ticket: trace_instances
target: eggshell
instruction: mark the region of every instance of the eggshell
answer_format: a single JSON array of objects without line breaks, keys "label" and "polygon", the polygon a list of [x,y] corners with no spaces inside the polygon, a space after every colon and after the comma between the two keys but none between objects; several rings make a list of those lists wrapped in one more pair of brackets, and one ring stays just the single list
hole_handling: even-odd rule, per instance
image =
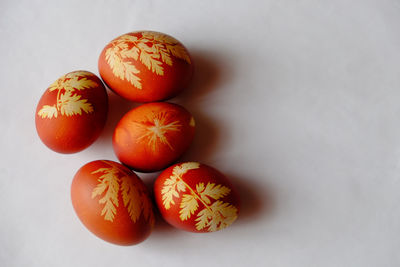
[{"label": "eggshell", "polygon": [[176,95],[182,90],[188,86],[193,74],[193,67],[192,60],[187,50],[179,41],[172,37],[162,33],[151,31],[139,31],[125,34],[116,38],[106,45],[101,54],[98,62],[99,72],[106,85],[121,96],[132,101],[141,102],[153,102],[168,99]]},{"label": "eggshell", "polygon": [[71,188],[71,197],[73,206],[79,218],[82,222],[93,234],[106,241],[120,245],[131,245],[139,243],[146,239],[149,235],[154,225],[154,216],[151,201],[147,189],[138,176],[122,165],[116,162],[105,160],[98,160],[88,163],[80,168],[73,180]]},{"label": "eggshell", "polygon": [[123,116],[117,125],[113,137],[113,148],[119,160],[123,163],[137,171],[148,172],[161,170],[176,161],[188,148],[194,137],[195,125],[194,119],[188,111],[179,105],[168,103],[148,103],[133,109]]},{"label": "eggshell", "polygon": [[87,71],[75,71],[66,74],[55,81],[43,94],[37,106],[35,119],[37,132],[40,138],[45,145],[56,152],[63,153],[74,153],[83,150],[94,142],[100,134],[106,121],[108,109],[108,99],[106,91],[100,79],[92,73]]},{"label": "eggshell", "polygon": [[173,165],[162,172],[156,180],[154,186],[154,195],[159,210],[162,216],[168,223],[177,228],[188,231],[195,232],[211,232],[220,230],[230,225],[237,219],[239,212],[239,195],[227,178],[217,170],[206,165],[195,162],[185,162]]}]

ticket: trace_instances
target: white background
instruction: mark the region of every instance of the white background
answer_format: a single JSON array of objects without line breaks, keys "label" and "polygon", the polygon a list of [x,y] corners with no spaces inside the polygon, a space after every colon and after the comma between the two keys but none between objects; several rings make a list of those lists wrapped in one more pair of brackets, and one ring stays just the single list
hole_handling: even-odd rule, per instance
[{"label": "white background", "polygon": [[[190,266],[359,267],[397,267],[400,263],[400,0],[343,0],[327,1],[305,0],[223,1],[10,1],[1,0],[0,5],[0,86],[2,94],[0,109],[0,266]],[[230,177],[242,196],[242,212],[237,222],[223,231],[207,234],[194,234],[177,230],[159,220],[151,236],[144,242],[136,246],[122,247],[106,243],[86,230],[75,215],[70,200],[70,184],[75,173],[83,164],[96,159],[116,159],[111,148],[111,136],[116,122],[133,105],[111,93],[109,121],[102,135],[91,147],[77,154],[67,155],[57,154],[43,145],[36,134],[34,119],[36,105],[47,86],[60,76],[73,70],[84,69],[97,73],[97,58],[107,42],[123,33],[144,29],[160,31],[176,37],[190,50],[196,64],[196,74],[192,86],[172,101],[183,105],[191,111],[197,120],[197,133],[194,143],[183,159],[200,161],[215,167]],[[149,186],[158,174],[141,175]]]}]

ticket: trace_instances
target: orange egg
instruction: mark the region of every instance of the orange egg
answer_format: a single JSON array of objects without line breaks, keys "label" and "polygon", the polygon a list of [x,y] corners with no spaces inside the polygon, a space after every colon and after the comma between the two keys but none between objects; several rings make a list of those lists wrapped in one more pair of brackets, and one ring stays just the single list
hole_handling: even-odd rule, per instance
[{"label": "orange egg", "polygon": [[93,234],[106,241],[120,245],[131,245],[139,243],[146,239],[149,235],[154,225],[154,218],[152,204],[147,189],[138,176],[122,165],[113,161],[103,160],[98,160],[89,163],[80,168],[73,180],[71,188],[71,195],[72,203],[77,215],[82,222]]},{"label": "orange egg", "polygon": [[98,61],[99,73],[106,84],[114,91],[121,96],[132,101],[143,102],[150,102],[168,99],[176,95],[188,85],[192,77],[193,71],[193,65],[189,54],[185,47],[178,41],[172,37],[162,33],[151,31],[139,31],[125,34],[116,38],[106,45],[101,54]]},{"label": "orange egg", "polygon": [[145,104],[131,110],[119,121],[114,132],[113,139],[113,145],[115,153],[121,162],[136,170],[144,172],[158,171],[166,167],[178,159],[188,148],[194,137],[195,124],[194,119],[188,111],[179,105],[160,102],[162,103],[151,103]]},{"label": "orange egg", "polygon": [[45,145],[56,152],[63,153],[74,153],[83,150],[94,142],[100,134],[104,126],[107,117],[108,107],[108,99],[106,91],[100,79],[92,73],[87,71],[75,71],[66,74],[55,81],[45,92],[42,96],[37,106],[35,119],[37,132],[40,138]]},{"label": "orange egg", "polygon": [[239,195],[227,178],[217,170],[206,165],[195,162],[185,162],[173,165],[162,172],[156,180],[154,186],[154,195],[159,210],[162,216],[168,223],[177,228],[188,231],[195,232],[211,232],[220,230],[230,225],[237,219],[239,212]]}]

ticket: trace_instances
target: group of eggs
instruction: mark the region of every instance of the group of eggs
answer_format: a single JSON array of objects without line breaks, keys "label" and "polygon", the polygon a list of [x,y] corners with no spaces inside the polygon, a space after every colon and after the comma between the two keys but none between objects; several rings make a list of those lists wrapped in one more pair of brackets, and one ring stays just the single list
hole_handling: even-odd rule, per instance
[{"label": "group of eggs", "polygon": [[[115,244],[126,245],[137,244],[148,237],[154,225],[153,205],[148,190],[142,181],[132,170],[143,172],[153,172],[163,170],[155,182],[153,187],[154,199],[162,217],[174,227],[193,232],[213,232],[227,227],[236,220],[239,210],[239,196],[227,178],[214,168],[197,162],[183,162],[172,165],[187,150],[193,139],[195,130],[195,121],[191,114],[184,108],[178,105],[165,102],[158,102],[175,96],[189,84],[193,73],[193,65],[189,53],[181,43],[169,35],[150,31],[142,31],[129,33],[118,37],[106,45],[100,56],[98,64],[100,76],[106,85],[117,94],[131,101],[147,103],[128,111],[118,123],[113,134],[113,147],[116,155],[122,164],[107,160],[97,160],[86,164],[78,170],[71,184],[71,197],[73,206],[80,220],[93,233],[104,240]],[[46,146],[59,153],[74,153],[82,150],[91,145],[101,133],[106,121],[108,109],[108,99],[106,90],[101,80],[93,73],[86,71],[73,71],[59,78],[43,94],[38,104],[36,112],[36,127],[39,137]]]}]

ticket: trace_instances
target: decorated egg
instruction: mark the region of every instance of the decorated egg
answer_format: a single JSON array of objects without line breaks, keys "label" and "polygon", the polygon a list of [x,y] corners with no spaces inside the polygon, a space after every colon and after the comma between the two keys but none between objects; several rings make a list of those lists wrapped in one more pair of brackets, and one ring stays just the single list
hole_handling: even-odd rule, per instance
[{"label": "decorated egg", "polygon": [[151,103],[145,104],[133,109],[123,116],[117,125],[113,137],[113,148],[119,160],[135,170],[145,172],[149,172],[161,170],[176,161],[188,148],[194,137],[195,125],[194,119],[188,111],[179,105],[161,102],[162,103]]},{"label": "decorated egg", "polygon": [[195,232],[213,232],[224,228],[230,225],[237,219],[239,211],[239,196],[229,181],[225,176],[215,169],[206,165],[195,162],[186,162],[173,165],[162,172],[156,180],[154,186],[154,195],[159,210],[162,216],[168,223],[177,228],[188,231]]},{"label": "decorated egg", "polygon": [[83,150],[94,142],[100,134],[104,126],[107,117],[108,107],[108,99],[106,91],[100,79],[92,73],[87,71],[75,71],[66,74],[55,81],[43,94],[37,106],[35,119],[37,132],[40,138],[45,145],[56,152],[63,153],[74,153]]},{"label": "decorated egg", "polygon": [[154,216],[151,201],[147,189],[138,176],[122,165],[116,162],[105,160],[99,160],[88,163],[80,168],[73,180],[71,188],[71,197],[73,206],[80,220],[93,234],[106,241],[120,245],[131,245],[139,243],[146,239],[150,234],[154,224]]},{"label": "decorated egg", "polygon": [[99,72],[106,85],[121,96],[132,101],[141,102],[151,102],[168,99],[176,95],[188,85],[192,77],[193,71],[193,66],[192,61],[187,50],[179,41],[172,37],[162,33],[151,31],[139,31],[125,34],[116,38],[106,45],[101,54],[98,62]]}]

